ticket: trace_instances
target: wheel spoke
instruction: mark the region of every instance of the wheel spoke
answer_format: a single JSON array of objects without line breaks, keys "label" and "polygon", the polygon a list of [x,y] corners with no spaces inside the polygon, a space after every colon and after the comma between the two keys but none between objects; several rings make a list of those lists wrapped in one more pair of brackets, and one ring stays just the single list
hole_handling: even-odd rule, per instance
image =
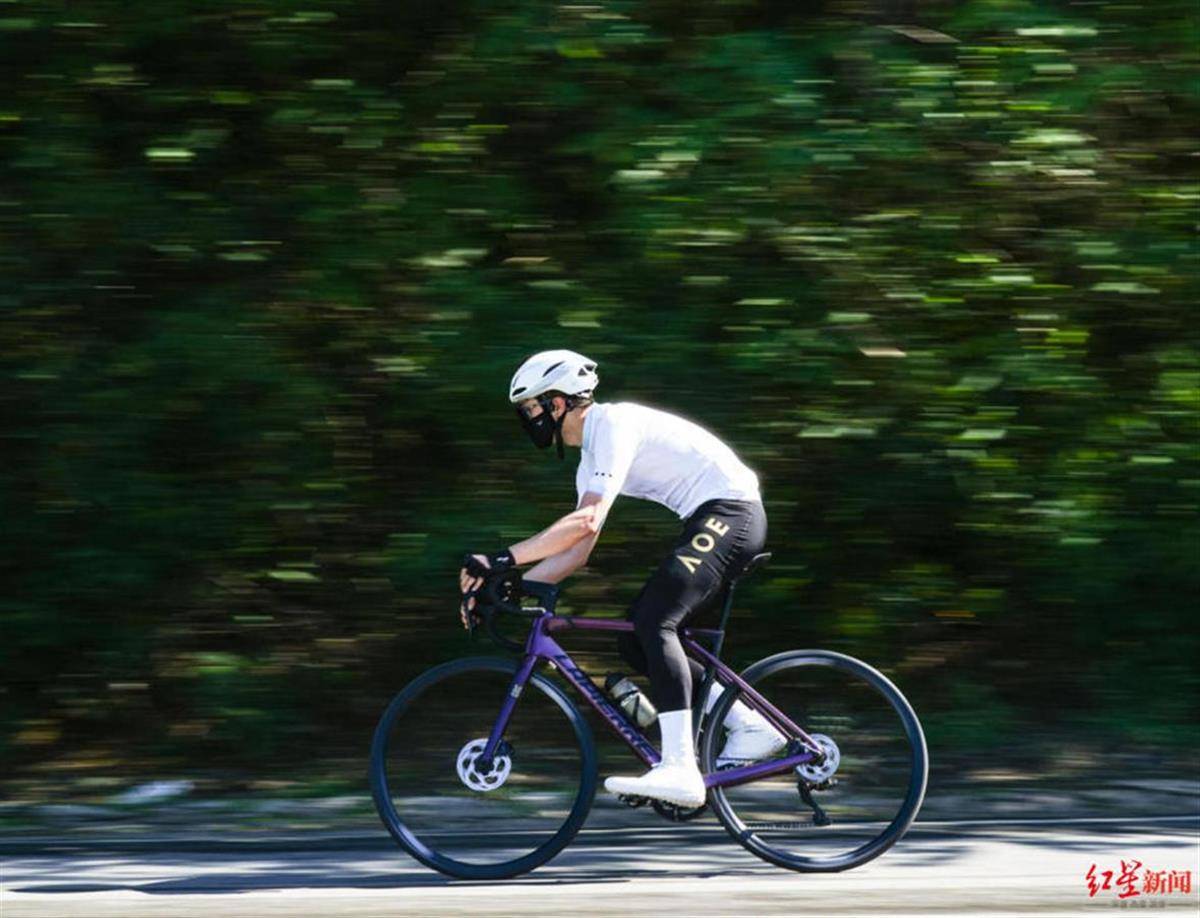
[{"label": "wheel spoke", "polygon": [[[840,870],[860,864],[882,853],[908,828],[923,797],[927,768],[924,738],[907,702],[884,677],[866,665],[841,655],[817,651],[796,651],[758,663],[744,675],[754,688],[805,730],[822,747],[826,759],[787,773],[736,787],[713,789],[713,809],[735,838],[754,853],[782,866],[804,871]],[[702,753],[710,769],[716,757],[725,730],[713,727],[733,705],[732,697],[718,705]]]},{"label": "wheel spoke", "polygon": [[589,730],[574,707],[549,683],[536,679],[523,692],[504,735],[504,742],[489,765],[479,758],[507,692],[515,666],[507,661],[463,661],[445,665],[413,681],[390,706],[378,728],[372,755],[372,781],[379,813],[395,838],[418,859],[453,876],[480,878],[507,876],[533,868],[561,850],[585,818],[595,787],[595,756]]}]

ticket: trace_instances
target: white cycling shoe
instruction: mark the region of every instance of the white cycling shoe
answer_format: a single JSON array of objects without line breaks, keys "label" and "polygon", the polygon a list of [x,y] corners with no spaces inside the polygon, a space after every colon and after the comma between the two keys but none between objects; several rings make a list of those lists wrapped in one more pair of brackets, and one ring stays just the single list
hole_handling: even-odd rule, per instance
[{"label": "white cycling shoe", "polygon": [[642,776],[615,776],[605,779],[605,789],[611,793],[628,796],[646,797],[664,801],[683,807],[696,807],[705,803],[706,789],[703,778],[696,763],[692,733],[692,713],[690,709],[660,713],[658,720],[662,737],[662,761]]},{"label": "white cycling shoe", "polygon": [[[726,741],[717,758],[717,768],[744,765],[767,758],[783,750],[787,743],[786,737],[781,733],[762,715],[741,701],[736,701],[730,709],[724,721],[727,732]],[[718,683],[713,683],[706,704],[706,712],[711,712],[725,688]]]},{"label": "white cycling shoe", "polygon": [[717,759],[717,768],[742,765],[768,758],[786,747],[786,738],[760,715],[750,711],[759,722],[750,722],[729,728],[725,743]]},{"label": "white cycling shoe", "polygon": [[663,761],[639,777],[621,776],[608,777],[605,781],[605,789],[614,794],[652,798],[684,807],[698,807],[706,802],[706,788],[702,776],[695,762]]}]

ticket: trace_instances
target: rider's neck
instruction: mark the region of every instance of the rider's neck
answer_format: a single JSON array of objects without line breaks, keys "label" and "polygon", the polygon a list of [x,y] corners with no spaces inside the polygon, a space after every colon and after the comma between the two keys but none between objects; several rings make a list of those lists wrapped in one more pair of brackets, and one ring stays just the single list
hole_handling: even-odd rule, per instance
[{"label": "rider's neck", "polygon": [[574,447],[582,446],[584,420],[587,414],[592,408],[592,404],[587,404],[568,413],[563,421],[562,434],[564,444]]}]

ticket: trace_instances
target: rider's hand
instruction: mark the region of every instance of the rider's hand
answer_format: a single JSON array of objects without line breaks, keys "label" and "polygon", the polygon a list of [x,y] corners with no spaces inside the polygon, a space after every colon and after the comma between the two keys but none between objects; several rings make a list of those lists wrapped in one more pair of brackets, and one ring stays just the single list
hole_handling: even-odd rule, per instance
[{"label": "rider's hand", "polygon": [[[460,570],[460,590],[466,599],[460,604],[460,616],[464,629],[469,630],[470,626],[468,617],[476,604],[475,596],[466,596],[480,587],[483,582],[483,576],[473,576],[464,565]],[[473,553],[470,557],[484,568],[490,569],[491,565],[486,555]]]},{"label": "rider's hand", "polygon": [[460,590],[466,598],[460,605],[460,618],[465,629],[470,629],[469,617],[476,604],[475,598],[472,594],[483,585],[485,572],[494,570],[503,571],[513,567],[516,563],[513,554],[507,548],[489,555],[478,553],[468,555],[464,560],[464,565],[460,570]]}]

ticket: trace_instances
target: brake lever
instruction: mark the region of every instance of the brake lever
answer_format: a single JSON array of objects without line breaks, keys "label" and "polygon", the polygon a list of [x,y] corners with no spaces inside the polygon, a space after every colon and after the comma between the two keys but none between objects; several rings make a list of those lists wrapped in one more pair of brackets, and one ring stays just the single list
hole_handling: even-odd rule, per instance
[{"label": "brake lever", "polygon": [[[469,642],[473,642],[474,635],[476,627],[476,619],[474,610],[467,607],[468,600],[476,597],[477,591],[469,591],[464,593],[460,602],[460,609],[466,622],[466,628]],[[476,601],[476,606],[478,605],[478,601]]]}]

